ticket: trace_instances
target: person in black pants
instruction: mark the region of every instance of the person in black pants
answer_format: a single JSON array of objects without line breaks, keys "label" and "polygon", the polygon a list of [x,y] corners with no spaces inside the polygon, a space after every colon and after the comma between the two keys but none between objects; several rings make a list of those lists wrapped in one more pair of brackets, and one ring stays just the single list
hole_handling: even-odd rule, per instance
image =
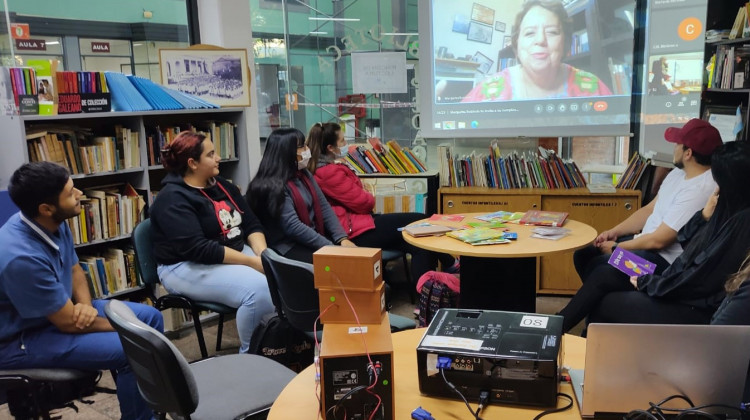
[{"label": "person in black pants", "polygon": [[723,143],[718,130],[705,121],[693,118],[681,128],[668,128],[664,135],[666,140],[675,144],[673,162],[676,168],[669,173],[661,184],[657,197],[625,220],[614,227],[599,234],[592,245],[574,253],[574,263],[580,278],[584,281],[592,276],[592,271],[602,265],[606,265],[613,250],[617,247],[628,250],[656,264],[658,274],[662,271],[680,255],[682,249],[677,241],[677,233],[696,211],[700,210],[711,194],[715,191],[716,185],[710,173],[711,156],[715,149]]},{"label": "person in black pants", "polygon": [[685,250],[663,273],[630,278],[604,265],[596,268],[568,304],[559,314],[565,317],[563,327],[566,332],[590,314],[589,322],[646,323],[707,323],[725,295],[723,284],[728,275],[738,270],[748,251],[746,238],[750,235],[750,194],[746,193],[744,185],[750,177],[750,144],[743,142],[731,142],[717,148],[712,161],[712,174],[719,187],[718,193],[711,196],[702,211],[697,211],[678,234],[678,239]]}]

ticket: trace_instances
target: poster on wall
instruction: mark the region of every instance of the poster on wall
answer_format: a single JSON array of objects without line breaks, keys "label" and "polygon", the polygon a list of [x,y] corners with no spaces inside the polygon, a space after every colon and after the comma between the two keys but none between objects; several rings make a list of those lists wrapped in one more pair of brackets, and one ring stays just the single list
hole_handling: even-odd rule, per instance
[{"label": "poster on wall", "polygon": [[352,67],[352,75],[353,93],[407,93],[406,58],[405,52],[378,52],[376,53],[353,53],[351,57]]},{"label": "poster on wall", "polygon": [[205,100],[221,106],[250,106],[250,84],[247,54],[246,49],[196,48],[188,49],[159,49],[161,81],[163,86],[196,96]]}]

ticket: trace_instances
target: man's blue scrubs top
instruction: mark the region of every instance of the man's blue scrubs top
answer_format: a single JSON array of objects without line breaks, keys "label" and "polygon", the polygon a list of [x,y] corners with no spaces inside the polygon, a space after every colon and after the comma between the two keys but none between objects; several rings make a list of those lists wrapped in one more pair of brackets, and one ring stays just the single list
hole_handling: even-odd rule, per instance
[{"label": "man's blue scrubs top", "polygon": [[6,341],[19,335],[22,331],[50,325],[47,316],[60,310],[72,296],[72,267],[79,262],[73,244],[71,232],[67,224],[62,222],[57,232],[51,233],[19,212],[12,216],[0,229],[0,318],[0,341]]}]

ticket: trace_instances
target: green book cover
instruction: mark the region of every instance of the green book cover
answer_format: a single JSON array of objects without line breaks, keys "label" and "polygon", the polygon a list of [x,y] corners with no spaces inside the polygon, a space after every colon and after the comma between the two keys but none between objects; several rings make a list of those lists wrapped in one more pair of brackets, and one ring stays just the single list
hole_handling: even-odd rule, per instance
[{"label": "green book cover", "polygon": [[446,233],[447,236],[472,244],[477,242],[486,241],[491,239],[502,238],[504,234],[501,230],[479,227],[481,228],[473,228],[451,231]]},{"label": "green book cover", "polygon": [[57,60],[27,60],[26,64],[35,70],[36,76],[36,82],[39,105],[39,115],[54,115],[57,113],[55,104],[56,90],[54,85],[57,66]]}]

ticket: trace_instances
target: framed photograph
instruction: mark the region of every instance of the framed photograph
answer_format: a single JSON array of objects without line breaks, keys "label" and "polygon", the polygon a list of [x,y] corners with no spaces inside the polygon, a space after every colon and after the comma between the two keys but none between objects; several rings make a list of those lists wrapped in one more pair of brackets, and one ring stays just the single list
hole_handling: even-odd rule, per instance
[{"label": "framed photograph", "polygon": [[246,49],[196,48],[188,49],[159,49],[159,61],[162,85],[192,95],[221,106],[250,106],[250,83],[247,54]]},{"label": "framed photograph", "polygon": [[511,45],[511,36],[504,36],[503,43],[503,48],[508,47]]},{"label": "framed photograph", "polygon": [[483,23],[487,25],[493,25],[494,21],[495,14],[495,10],[483,5],[477,3],[473,3],[471,18],[471,20]]},{"label": "framed photograph", "polygon": [[495,30],[501,32],[505,32],[506,26],[505,22],[495,21]]},{"label": "framed photograph", "polygon": [[470,20],[468,16],[460,14],[456,14],[454,18],[452,29],[452,31],[457,33],[468,34]]},{"label": "framed photograph", "polygon": [[492,67],[494,61],[485,55],[478,51],[477,51],[471,59],[472,63],[473,62],[479,63],[478,71],[484,74],[488,73]]},{"label": "framed photograph", "polygon": [[492,43],[493,27],[491,26],[482,24],[475,21],[471,21],[469,26],[469,30],[467,36],[467,40],[468,40],[490,44]]}]

